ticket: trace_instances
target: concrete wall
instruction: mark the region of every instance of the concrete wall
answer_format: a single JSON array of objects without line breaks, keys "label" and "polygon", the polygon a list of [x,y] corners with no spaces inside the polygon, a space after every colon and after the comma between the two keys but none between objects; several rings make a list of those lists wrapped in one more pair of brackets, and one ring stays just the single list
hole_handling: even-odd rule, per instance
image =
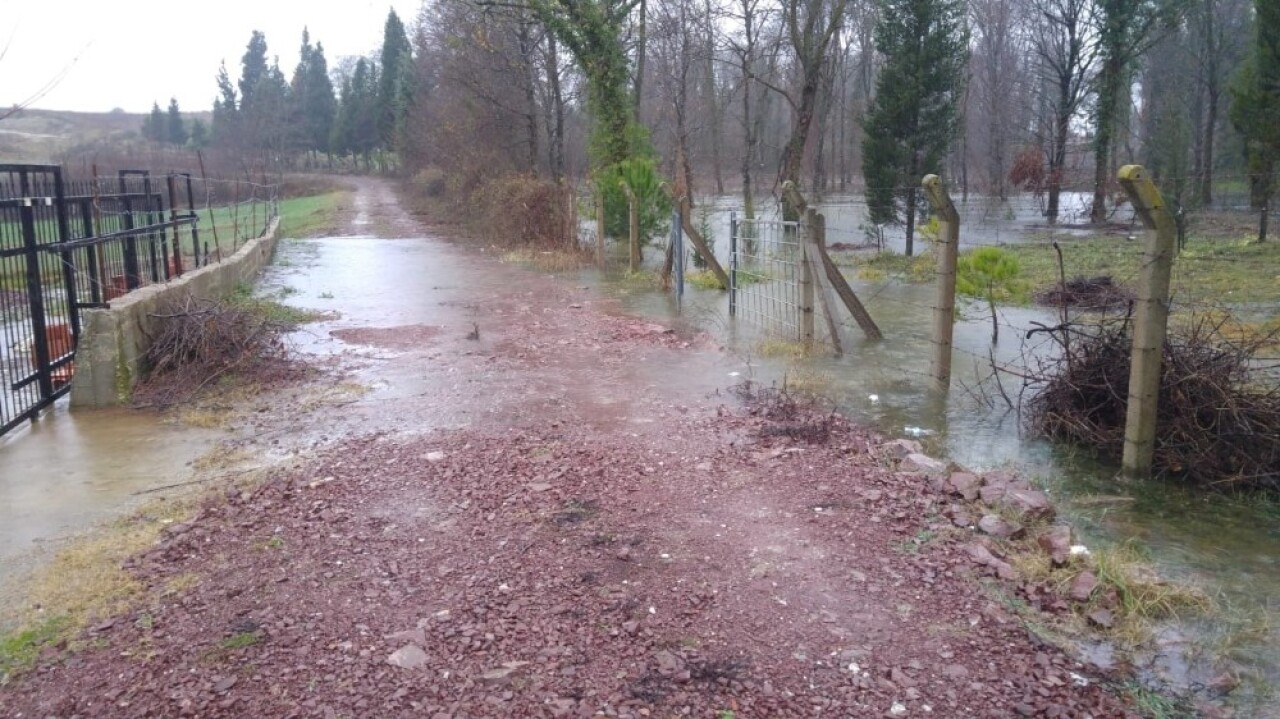
[{"label": "concrete wall", "polygon": [[263,236],[249,242],[225,261],[195,270],[165,284],[140,288],[112,301],[110,309],[91,309],[83,311],[81,317],[82,332],[77,347],[71,393],[71,406],[75,408],[111,406],[128,403],[142,369],[141,362],[148,348],[148,337],[153,334],[156,320],[153,314],[170,300],[189,294],[202,298],[221,298],[230,295],[238,285],[251,282],[275,253],[278,218],[268,228]]}]

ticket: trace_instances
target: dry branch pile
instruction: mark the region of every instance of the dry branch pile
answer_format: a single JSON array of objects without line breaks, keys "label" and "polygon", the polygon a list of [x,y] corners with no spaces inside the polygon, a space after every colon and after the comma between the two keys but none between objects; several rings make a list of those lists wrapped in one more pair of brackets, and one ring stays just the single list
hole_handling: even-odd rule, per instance
[{"label": "dry branch pile", "polygon": [[1091,278],[1077,277],[1064,283],[1058,283],[1050,288],[1036,294],[1035,299],[1038,304],[1058,307],[1065,306],[1097,311],[1126,308],[1135,299],[1135,295],[1130,291],[1116,284],[1110,276],[1099,276]]},{"label": "dry branch pile", "polygon": [[145,358],[147,378],[135,393],[135,402],[166,406],[189,399],[211,383],[229,374],[248,375],[255,381],[269,381],[290,376],[298,370],[283,339],[284,334],[295,327],[294,322],[274,317],[259,304],[211,300],[187,295],[174,301],[153,316],[156,320],[156,330]]},{"label": "dry branch pile", "polygon": [[[1164,346],[1154,467],[1161,476],[1181,478],[1204,487],[1280,490],[1280,383],[1276,382],[1275,368],[1259,362],[1257,351],[1273,339],[1267,336],[1242,341],[1223,335],[1223,320],[1201,319],[1182,330],[1172,330]],[[1127,319],[1103,323],[1084,331],[1078,327],[1054,332],[1062,350],[1050,359],[1041,360],[1026,379],[1038,392],[1030,401],[1025,416],[1033,432],[1053,439],[1094,448],[1104,457],[1118,462],[1123,452],[1131,350],[1131,321]]]}]

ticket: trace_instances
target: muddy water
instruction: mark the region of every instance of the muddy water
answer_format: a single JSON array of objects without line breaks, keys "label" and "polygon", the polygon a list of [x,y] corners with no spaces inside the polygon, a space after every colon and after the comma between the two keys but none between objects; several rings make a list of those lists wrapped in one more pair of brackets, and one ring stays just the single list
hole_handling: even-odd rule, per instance
[{"label": "muddy water", "polygon": [[[1126,482],[1117,477],[1116,468],[1023,436],[1018,416],[995,393],[974,391],[979,378],[990,375],[990,359],[1015,366],[1050,349],[1041,341],[1023,339],[1033,323],[1056,324],[1053,314],[1033,308],[1000,308],[1001,340],[992,345],[990,318],[984,306],[964,306],[956,326],[952,392],[944,399],[928,390],[931,287],[853,281],[887,339],[876,344],[863,340],[856,327],[844,327],[846,356],[800,361],[760,357],[761,333],[739,322],[728,322],[725,293],[689,289],[680,315],[669,297],[614,281],[609,288],[630,311],[657,318],[673,318],[704,329],[749,360],[740,371],[761,381],[798,383],[832,397],[846,414],[878,427],[888,435],[920,439],[929,451],[976,469],[1012,467],[1039,480],[1056,498],[1089,546],[1128,544],[1147,556],[1161,575],[1194,583],[1218,598],[1222,610],[1209,618],[1192,618],[1160,628],[1157,650],[1137,658],[1149,682],[1179,690],[1202,689],[1228,671],[1238,674],[1243,683],[1229,700],[1247,716],[1280,716],[1270,702],[1273,686],[1280,686],[1280,630],[1273,625],[1280,612],[1273,599],[1280,594],[1280,508],[1276,504],[1189,492],[1162,482]],[[1006,379],[1006,390],[1016,402],[1020,382]],[[1111,654],[1106,646],[1089,649],[1102,662]]]},{"label": "muddy water", "polygon": [[42,557],[41,549],[68,535],[82,531],[144,499],[140,492],[190,478],[190,462],[212,446],[217,433],[163,422],[153,415],[121,409],[69,413],[65,399],[35,422],[0,438],[0,587]]}]

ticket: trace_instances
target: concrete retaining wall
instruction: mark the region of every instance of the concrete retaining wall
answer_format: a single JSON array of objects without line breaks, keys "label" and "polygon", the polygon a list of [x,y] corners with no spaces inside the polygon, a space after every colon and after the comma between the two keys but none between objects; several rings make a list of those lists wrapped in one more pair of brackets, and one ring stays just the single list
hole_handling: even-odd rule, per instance
[{"label": "concrete retaining wall", "polygon": [[111,302],[111,308],[85,310],[81,316],[82,329],[76,353],[75,370],[70,396],[72,408],[101,407],[128,403],[141,371],[141,361],[148,348],[148,337],[152,334],[156,320],[152,315],[169,301],[188,293],[201,298],[221,298],[230,295],[238,285],[251,282],[270,260],[275,250],[278,223],[276,219],[263,236],[249,242],[233,255],[220,263],[206,266],[165,284],[143,287]]}]

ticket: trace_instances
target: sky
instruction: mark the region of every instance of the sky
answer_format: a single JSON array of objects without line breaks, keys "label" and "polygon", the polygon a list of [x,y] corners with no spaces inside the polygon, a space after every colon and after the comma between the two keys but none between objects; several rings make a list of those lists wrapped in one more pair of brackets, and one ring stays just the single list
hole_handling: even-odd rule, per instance
[{"label": "sky", "polygon": [[322,42],[331,67],[338,56],[368,54],[380,46],[383,27],[389,9],[393,6],[412,33],[422,0],[43,0],[0,0],[0,108],[23,102],[53,80],[57,86],[31,107],[45,109],[106,112],[118,107],[130,112],[148,112],[155,101],[166,107],[170,97],[176,97],[182,110],[209,110],[216,94],[215,75],[224,58],[233,79],[239,76],[239,62],[253,29],[266,34],[269,56],[277,56],[287,78],[292,76],[304,26],[308,27],[313,42]]}]

